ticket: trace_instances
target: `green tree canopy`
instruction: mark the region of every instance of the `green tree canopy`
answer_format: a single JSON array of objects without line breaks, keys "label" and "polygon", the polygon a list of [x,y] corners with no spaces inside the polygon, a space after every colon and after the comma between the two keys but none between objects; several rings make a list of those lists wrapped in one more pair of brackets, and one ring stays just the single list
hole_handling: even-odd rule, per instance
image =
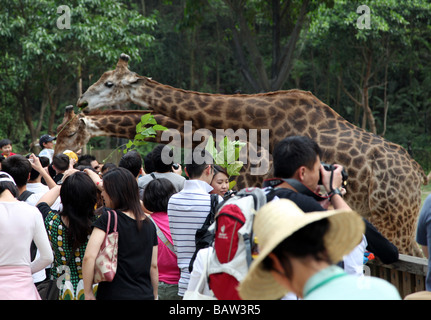
[{"label": "green tree canopy", "polygon": [[[152,31],[156,23],[155,16],[145,17],[135,10],[118,1],[110,0],[81,0],[69,1],[67,7],[69,11],[59,9],[64,4],[62,1],[48,0],[33,1],[29,0],[15,1],[2,0],[0,18],[0,36],[1,52],[0,59],[2,83],[0,88],[3,101],[10,101],[14,107],[20,109],[30,133],[32,141],[36,140],[42,130],[53,133],[54,119],[61,100],[68,96],[71,103],[75,103],[82,89],[82,78],[84,74],[88,76],[95,72],[99,73],[117,60],[120,53],[126,51],[135,61],[142,62],[141,51],[153,41]],[[59,28],[65,21],[70,18],[70,28]],[[48,125],[46,126],[46,116],[48,116]]]}]

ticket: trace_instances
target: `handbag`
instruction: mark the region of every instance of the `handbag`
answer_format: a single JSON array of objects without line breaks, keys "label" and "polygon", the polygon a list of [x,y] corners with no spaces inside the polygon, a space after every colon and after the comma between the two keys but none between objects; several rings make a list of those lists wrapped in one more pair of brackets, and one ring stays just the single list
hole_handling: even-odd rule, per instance
[{"label": "handbag", "polygon": [[[95,262],[94,279],[93,281],[95,284],[101,282],[110,282],[114,279],[116,272],[117,268],[118,252],[118,242],[117,221],[117,213],[114,211],[108,211],[108,220],[106,234],[100,250],[96,258]],[[109,234],[111,218],[111,213],[113,213],[115,220],[113,232]]]},{"label": "handbag", "polygon": [[[51,278],[51,276],[47,274],[47,279],[37,284],[36,287],[42,300],[59,300],[60,294],[60,290],[58,282],[58,278]],[[68,260],[67,260],[66,264],[61,265],[63,266],[68,266],[74,255],[74,254],[71,253]],[[64,270],[62,274],[63,276],[64,272]]]},{"label": "handbag", "polygon": [[217,300],[217,298],[213,295],[208,295],[204,294],[205,287],[206,283],[206,279],[208,278],[207,269],[209,263],[209,259],[210,253],[208,250],[207,255],[207,260],[204,264],[202,273],[197,285],[195,289],[193,290],[186,290],[183,297],[183,300]]},{"label": "handbag", "polygon": [[59,295],[60,291],[57,285],[57,279],[47,279],[40,283],[36,286],[40,296],[42,300],[59,300]]}]

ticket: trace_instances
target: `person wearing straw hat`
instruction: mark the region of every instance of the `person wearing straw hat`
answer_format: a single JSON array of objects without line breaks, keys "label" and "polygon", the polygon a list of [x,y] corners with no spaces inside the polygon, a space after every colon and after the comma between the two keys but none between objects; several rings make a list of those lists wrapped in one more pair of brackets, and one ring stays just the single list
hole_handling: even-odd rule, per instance
[{"label": "person wearing straw hat", "polygon": [[[279,142],[274,148],[273,153],[274,178],[269,180],[267,184],[273,187],[266,188],[268,201],[280,198],[286,198],[292,200],[304,212],[327,210],[329,204],[334,209],[352,210],[342,197],[343,183],[343,166],[334,164],[335,171],[326,171],[321,164],[322,151],[315,141],[305,136],[289,136]],[[365,250],[371,251],[385,263],[392,263],[398,260],[398,249],[374,228],[369,222],[366,220],[366,230],[362,241],[347,255],[340,262],[348,273],[360,276],[363,274],[363,263]],[[314,191],[320,190],[319,183],[323,185],[327,192],[327,196],[322,196]]]},{"label": "person wearing straw hat", "polygon": [[368,276],[359,277],[347,274],[344,270],[332,263],[339,261],[361,241],[365,226],[363,220],[356,212],[349,210],[333,210],[305,213],[295,204],[286,198],[268,203],[257,212],[253,229],[259,244],[259,254],[252,263],[248,273],[239,286],[239,293],[242,299],[268,300],[279,299],[288,292],[292,292],[302,299],[307,300],[325,300],[329,299],[340,300],[401,300],[400,296],[396,288],[385,280]]}]

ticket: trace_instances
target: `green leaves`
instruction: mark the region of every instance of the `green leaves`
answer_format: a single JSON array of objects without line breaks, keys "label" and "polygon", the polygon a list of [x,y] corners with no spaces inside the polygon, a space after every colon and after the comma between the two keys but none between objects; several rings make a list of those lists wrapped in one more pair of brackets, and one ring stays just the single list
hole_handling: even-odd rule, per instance
[{"label": "green leaves", "polygon": [[141,146],[147,144],[147,139],[156,137],[157,131],[164,131],[168,129],[168,128],[158,124],[154,117],[151,113],[147,113],[141,117],[141,121],[137,124],[136,129],[136,134],[133,141],[131,139],[126,145],[126,149],[123,150],[123,153],[127,153],[129,150],[133,149],[137,146]]},{"label": "green leaves", "polygon": [[[205,148],[213,157],[215,164],[219,165],[226,168],[229,177],[240,175],[240,171],[243,166],[243,162],[238,160],[239,158],[242,147],[246,146],[246,143],[239,141],[230,141],[227,136],[219,143],[219,152],[215,146],[215,142],[212,136],[210,136],[207,141],[207,144]],[[234,180],[229,183],[229,190],[237,183]]]}]

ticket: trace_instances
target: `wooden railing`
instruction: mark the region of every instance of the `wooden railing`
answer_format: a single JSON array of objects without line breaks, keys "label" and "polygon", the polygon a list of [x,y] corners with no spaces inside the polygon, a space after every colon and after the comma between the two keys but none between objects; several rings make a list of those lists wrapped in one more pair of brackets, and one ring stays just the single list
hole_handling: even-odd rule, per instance
[{"label": "wooden railing", "polygon": [[[392,264],[384,264],[377,260],[373,260],[367,263],[369,269],[370,275],[384,279],[390,282],[398,289],[402,299],[404,299],[407,294],[425,290],[425,280],[428,268],[428,259],[399,254],[399,261]],[[365,273],[367,273],[367,269],[365,266]]]}]

